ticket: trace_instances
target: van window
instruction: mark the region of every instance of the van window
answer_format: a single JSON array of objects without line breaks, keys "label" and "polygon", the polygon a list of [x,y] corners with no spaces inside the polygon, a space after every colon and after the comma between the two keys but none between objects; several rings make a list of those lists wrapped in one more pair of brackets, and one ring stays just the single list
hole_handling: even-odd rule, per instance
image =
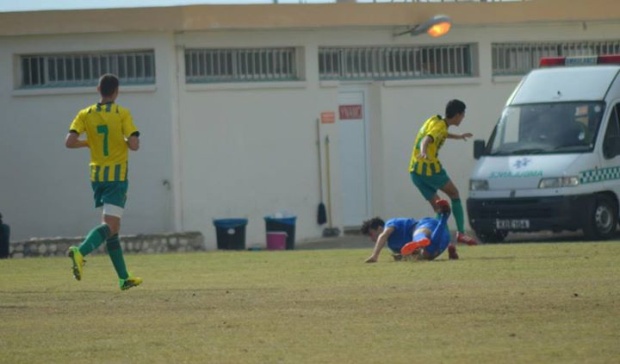
[{"label": "van window", "polygon": [[513,105],[506,107],[490,140],[490,155],[496,155],[554,154],[559,153],[580,153],[593,150],[596,135],[603,114],[604,106],[603,102],[572,102],[568,103],[553,103],[518,105]]},{"label": "van window", "polygon": [[610,116],[609,121],[605,135],[603,146],[603,153],[606,158],[612,158],[620,154],[620,104],[616,104],[612,110]]}]

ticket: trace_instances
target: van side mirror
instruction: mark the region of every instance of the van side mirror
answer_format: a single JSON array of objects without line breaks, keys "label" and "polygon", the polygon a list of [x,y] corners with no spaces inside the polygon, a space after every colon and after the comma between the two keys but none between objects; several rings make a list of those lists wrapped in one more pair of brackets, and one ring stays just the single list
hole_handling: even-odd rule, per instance
[{"label": "van side mirror", "polygon": [[484,140],[474,140],[474,145],[473,143],[474,151],[474,159],[478,159],[485,154],[485,149],[486,149]]}]

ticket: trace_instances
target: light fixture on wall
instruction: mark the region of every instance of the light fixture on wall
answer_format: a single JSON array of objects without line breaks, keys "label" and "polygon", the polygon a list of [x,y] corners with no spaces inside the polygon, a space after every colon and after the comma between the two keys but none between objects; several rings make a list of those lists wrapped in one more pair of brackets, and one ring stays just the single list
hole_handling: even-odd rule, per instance
[{"label": "light fixture on wall", "polygon": [[425,33],[433,37],[438,37],[442,36],[446,34],[450,31],[451,25],[451,18],[445,15],[436,15],[425,22],[421,24],[416,25],[404,31],[392,34],[395,37],[407,34],[409,34],[412,36],[416,36]]}]

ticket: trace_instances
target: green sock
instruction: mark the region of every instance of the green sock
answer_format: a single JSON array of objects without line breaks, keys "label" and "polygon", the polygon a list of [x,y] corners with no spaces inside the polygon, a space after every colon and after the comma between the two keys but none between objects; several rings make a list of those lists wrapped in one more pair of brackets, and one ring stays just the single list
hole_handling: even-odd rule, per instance
[{"label": "green sock", "polygon": [[110,234],[110,230],[107,224],[102,224],[92,229],[88,234],[84,241],[80,244],[79,249],[80,253],[84,256],[88,255],[93,251],[97,249],[106,239]]},{"label": "green sock", "polygon": [[456,223],[458,232],[463,233],[465,232],[464,227],[464,213],[461,201],[460,199],[453,199],[451,200],[452,208],[452,212],[454,216]]},{"label": "green sock", "polygon": [[106,245],[109,256],[111,260],[119,278],[122,279],[127,279],[128,275],[118,234],[112,236],[107,239]]}]

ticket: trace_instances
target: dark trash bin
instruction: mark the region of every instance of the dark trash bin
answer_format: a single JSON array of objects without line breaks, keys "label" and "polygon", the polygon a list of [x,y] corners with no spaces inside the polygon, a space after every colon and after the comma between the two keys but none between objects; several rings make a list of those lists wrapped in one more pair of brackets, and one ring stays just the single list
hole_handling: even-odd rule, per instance
[{"label": "dark trash bin", "polygon": [[273,232],[284,232],[287,234],[286,241],[286,250],[293,250],[295,247],[295,232],[296,216],[283,217],[267,216],[265,217],[266,229],[266,233]]},{"label": "dark trash bin", "polygon": [[232,219],[219,219],[213,220],[213,223],[216,228],[217,248],[221,250],[245,250],[245,228],[248,222],[248,219],[234,218]]},{"label": "dark trash bin", "polygon": [[2,214],[0,214],[0,259],[6,259],[10,257],[10,229],[9,225],[3,223]]}]

